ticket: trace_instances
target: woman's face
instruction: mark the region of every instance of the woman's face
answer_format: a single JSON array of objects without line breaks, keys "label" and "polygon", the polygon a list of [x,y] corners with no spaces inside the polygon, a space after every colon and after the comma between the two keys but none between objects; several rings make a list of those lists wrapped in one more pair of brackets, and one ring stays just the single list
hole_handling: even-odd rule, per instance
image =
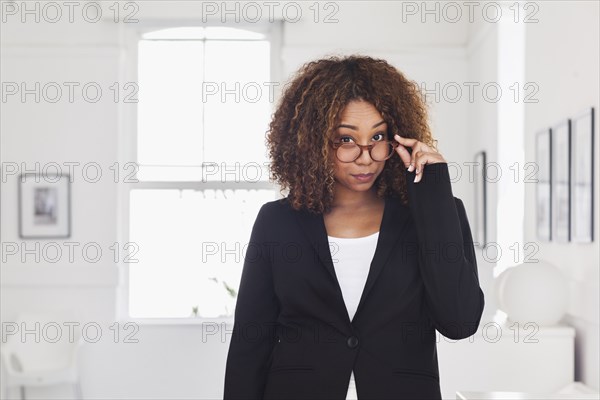
[{"label": "woman's face", "polygon": [[[378,111],[372,104],[364,101],[355,100],[348,103],[342,111],[340,122],[334,134],[333,142],[351,143],[353,142],[362,145],[372,144],[378,141],[387,141],[387,125]],[[334,161],[334,176],[339,189],[344,188],[351,191],[360,192],[367,191],[371,189],[376,179],[384,169],[385,161],[373,161],[366,148],[355,161],[346,163],[338,160],[334,150],[331,155]],[[365,179],[356,175],[367,174]]]}]

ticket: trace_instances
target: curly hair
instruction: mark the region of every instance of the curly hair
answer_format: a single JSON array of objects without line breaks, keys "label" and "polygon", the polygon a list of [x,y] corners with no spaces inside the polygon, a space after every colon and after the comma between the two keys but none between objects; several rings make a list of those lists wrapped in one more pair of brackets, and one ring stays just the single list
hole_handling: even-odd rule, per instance
[{"label": "curly hair", "polygon": [[[331,56],[304,64],[285,86],[266,135],[266,142],[271,160],[270,178],[280,184],[281,191],[289,189],[288,199],[295,210],[305,209],[314,213],[324,213],[330,210],[334,194],[334,168],[329,141],[335,133],[335,128],[340,122],[340,115],[347,104],[355,99],[371,103],[382,116],[388,126],[387,139],[393,141],[394,134],[416,139],[437,150],[435,141],[432,137],[427,121],[427,106],[416,82],[410,81],[399,71],[384,60],[366,56],[352,55],[343,57]],[[378,197],[390,196],[401,199],[402,204],[408,203],[405,178],[405,168],[400,157],[392,157],[387,160],[383,170],[374,183]]]}]

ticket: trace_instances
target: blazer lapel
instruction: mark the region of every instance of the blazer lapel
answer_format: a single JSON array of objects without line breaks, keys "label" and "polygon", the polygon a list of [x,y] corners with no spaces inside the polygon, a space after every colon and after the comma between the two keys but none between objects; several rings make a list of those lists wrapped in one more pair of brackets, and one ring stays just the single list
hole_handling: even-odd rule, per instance
[{"label": "blazer lapel", "polygon": [[321,263],[327,270],[334,280],[337,282],[337,280],[329,246],[323,215],[309,212],[305,210],[295,213],[298,221],[308,239],[315,250]]},{"label": "blazer lapel", "polygon": [[410,214],[408,206],[403,206],[399,199],[395,199],[385,196],[385,207],[379,234],[375,253],[371,263],[370,268],[365,285],[354,318],[359,314],[364,303],[377,278],[394,247],[408,223]]},{"label": "blazer lapel", "polygon": [[[355,316],[359,313],[368,295],[391,252],[409,220],[409,208],[401,204],[399,199],[394,199],[386,196],[383,216],[375,252]],[[315,214],[304,210],[295,214],[299,223],[316,252],[321,263],[332,277],[344,310],[346,310],[342,294],[333,264],[323,214]]]}]

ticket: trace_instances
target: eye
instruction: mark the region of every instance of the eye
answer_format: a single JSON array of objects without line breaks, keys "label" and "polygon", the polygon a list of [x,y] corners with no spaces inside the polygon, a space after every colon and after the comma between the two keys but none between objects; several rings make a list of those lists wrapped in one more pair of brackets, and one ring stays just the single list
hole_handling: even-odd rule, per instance
[{"label": "eye", "polygon": [[339,141],[342,143],[350,143],[349,141],[345,141],[345,139],[348,139],[353,140],[353,138],[349,136],[340,136]]},{"label": "eye", "polygon": [[376,141],[384,141],[385,139],[385,133],[383,132],[379,132],[374,135],[373,134],[373,138],[379,137],[379,139],[374,140]]}]

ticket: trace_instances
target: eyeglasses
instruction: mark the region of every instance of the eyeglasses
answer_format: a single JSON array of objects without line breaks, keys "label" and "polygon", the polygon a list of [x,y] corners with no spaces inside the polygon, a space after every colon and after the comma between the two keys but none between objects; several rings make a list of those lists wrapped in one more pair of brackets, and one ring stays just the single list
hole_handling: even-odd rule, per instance
[{"label": "eyeglasses", "polygon": [[375,161],[384,161],[390,158],[393,154],[395,149],[399,143],[386,141],[381,141],[368,145],[359,145],[355,143],[335,142],[331,140],[329,141],[331,145],[336,151],[336,156],[339,161],[346,163],[353,162],[360,157],[364,149],[368,149],[370,157]]}]

